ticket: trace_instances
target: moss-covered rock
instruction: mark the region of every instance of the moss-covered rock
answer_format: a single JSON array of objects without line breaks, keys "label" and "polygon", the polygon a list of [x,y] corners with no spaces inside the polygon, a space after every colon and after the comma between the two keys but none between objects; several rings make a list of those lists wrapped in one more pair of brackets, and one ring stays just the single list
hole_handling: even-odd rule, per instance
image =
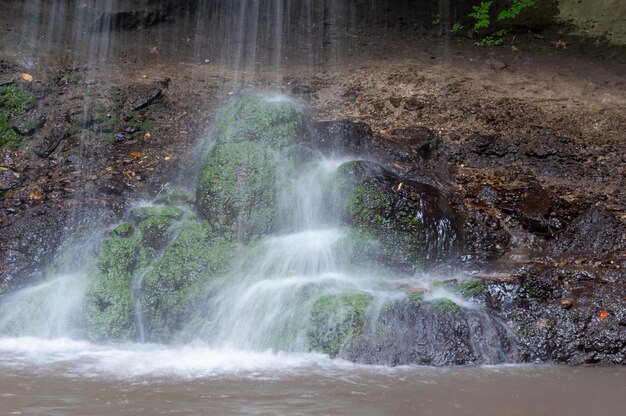
[{"label": "moss-covered rock", "polygon": [[154,200],[154,203],[158,204],[173,205],[182,205],[195,206],[195,197],[194,193],[186,189],[176,187],[158,195]]},{"label": "moss-covered rock", "polygon": [[374,163],[361,161],[354,161],[343,164],[337,171],[336,198],[345,221],[359,231],[360,234],[374,238],[380,243],[377,251],[369,250],[372,256],[392,266],[411,267],[421,263],[426,237],[421,201],[418,195],[406,198],[394,190],[383,169]]},{"label": "moss-covered rock", "polygon": [[324,296],[317,300],[312,309],[310,327],[308,334],[311,350],[323,352],[335,358],[343,349],[359,342],[366,320],[366,314],[372,300],[371,296],[363,293],[354,293],[334,296],[330,295]]},{"label": "moss-covered rock", "polygon": [[168,246],[162,256],[144,278],[141,301],[147,336],[152,340],[167,340],[182,323],[182,320],[195,305],[195,301],[201,298],[209,281],[227,271],[238,245],[222,237],[214,237],[212,229],[207,222],[194,222],[190,221],[180,225],[177,236]]},{"label": "moss-covered rock", "polygon": [[223,111],[218,118],[214,132],[215,144],[201,172],[196,191],[198,214],[214,226],[216,233],[245,242],[275,230],[278,218],[278,193],[289,183],[288,179],[295,173],[295,160],[300,143],[306,138],[306,124],[303,116],[295,105],[285,100],[275,100],[256,95],[242,98]]},{"label": "moss-covered rock", "polygon": [[210,221],[215,229],[216,233],[243,241],[248,241],[253,238],[274,231],[277,219],[277,181],[277,156],[266,144],[253,142],[227,143],[216,148],[203,169],[198,188],[199,214]]},{"label": "moss-covered rock", "polygon": [[469,281],[460,283],[456,286],[455,291],[460,294],[466,297],[472,297],[480,295],[485,295],[489,293],[489,289],[483,282],[476,280],[471,280]]},{"label": "moss-covered rock", "polygon": [[457,313],[461,311],[461,307],[457,303],[452,300],[444,298],[436,299],[430,302],[429,306],[436,311],[440,313]]},{"label": "moss-covered rock", "polygon": [[135,220],[134,224],[126,223],[117,226],[104,241],[100,250],[96,266],[92,271],[86,298],[86,310],[88,334],[93,340],[110,340],[125,341],[134,339],[137,332],[135,325],[135,308],[133,296],[133,283],[147,273],[169,240],[173,222],[183,213],[162,206],[139,215],[131,215]]},{"label": "moss-covered rock", "polygon": [[264,142],[274,149],[280,149],[303,141],[307,136],[308,131],[306,121],[302,113],[294,103],[281,97],[270,97],[259,95],[250,95],[242,97],[234,103],[222,111],[216,121],[215,134],[217,145],[224,143],[238,143],[251,141]]},{"label": "moss-covered rock", "polygon": [[131,211],[131,217],[135,222],[140,222],[150,217],[158,216],[161,217],[166,217],[172,220],[180,220],[184,216],[185,212],[180,208],[173,206],[163,205],[165,206],[148,206],[133,208]]},{"label": "moss-covered rock", "polygon": [[424,263],[436,260],[448,254],[456,239],[456,233],[449,208],[437,190],[426,185],[400,179],[375,163],[366,161],[353,161],[342,164],[337,170],[333,199],[345,223],[359,231],[364,236],[371,236],[379,242],[379,249],[368,256],[386,265],[406,270],[414,270]]},{"label": "moss-covered rock", "polygon": [[123,224],[115,229],[104,242],[99,255],[96,269],[90,279],[90,286],[87,292],[87,302],[86,309],[88,324],[89,337],[96,340],[129,340],[134,336],[133,317],[133,305],[131,287],[133,272],[140,264],[140,250],[141,234],[135,230],[128,224]]}]

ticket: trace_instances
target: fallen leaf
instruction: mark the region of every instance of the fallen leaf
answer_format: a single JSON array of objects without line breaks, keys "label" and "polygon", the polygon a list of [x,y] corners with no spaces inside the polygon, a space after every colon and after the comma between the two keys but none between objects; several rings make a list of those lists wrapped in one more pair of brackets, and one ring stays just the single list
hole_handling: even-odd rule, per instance
[{"label": "fallen leaf", "polygon": [[37,191],[33,191],[29,193],[29,197],[33,200],[41,200],[43,196],[41,192]]},{"label": "fallen leaf", "polygon": [[133,159],[139,159],[143,157],[143,155],[139,152],[130,152],[129,155],[130,158]]},{"label": "fallen leaf", "polygon": [[21,75],[20,73],[20,78],[25,81],[28,82],[32,82],[33,80],[33,79],[32,75],[26,73],[22,73]]},{"label": "fallen leaf", "polygon": [[164,159],[166,161],[170,161],[171,159],[171,157],[169,156],[165,156]]},{"label": "fallen leaf", "polygon": [[397,187],[397,192],[400,192],[402,189],[404,184],[401,182],[400,182]]},{"label": "fallen leaf", "polygon": [[151,133],[147,132],[144,135],[144,140],[150,140],[151,138]]},{"label": "fallen leaf", "polygon": [[9,169],[9,168],[2,166],[0,166],[0,171],[8,171]]},{"label": "fallen leaf", "polygon": [[567,43],[560,40],[555,43],[555,47],[559,49],[566,49],[567,47]]},{"label": "fallen leaf", "polygon": [[601,320],[602,320],[606,319],[609,315],[609,312],[607,310],[603,310],[598,314],[598,318]]}]

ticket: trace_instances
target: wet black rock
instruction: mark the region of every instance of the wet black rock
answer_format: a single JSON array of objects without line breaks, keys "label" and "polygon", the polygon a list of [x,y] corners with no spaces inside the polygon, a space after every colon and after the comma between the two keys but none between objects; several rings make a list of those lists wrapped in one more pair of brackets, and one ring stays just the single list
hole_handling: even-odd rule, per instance
[{"label": "wet black rock", "polygon": [[39,139],[35,145],[33,149],[34,153],[38,156],[42,158],[46,158],[50,156],[55,150],[62,141],[70,136],[69,129],[67,125],[61,125],[54,128],[45,136]]},{"label": "wet black rock", "polygon": [[165,6],[150,9],[130,10],[115,10],[102,12],[93,22],[88,29],[92,32],[104,32],[113,30],[118,31],[127,31],[143,29],[156,25],[164,21],[168,15],[169,8]]},{"label": "wet black rock", "polygon": [[147,89],[142,92],[132,100],[125,105],[125,109],[127,112],[136,111],[146,107],[153,103],[162,97],[162,89],[156,85]]},{"label": "wet black rock", "polygon": [[334,151],[347,154],[360,155],[368,155],[371,151],[375,137],[369,125],[365,123],[348,120],[339,120],[337,121],[324,121],[313,123],[312,128],[313,134],[312,141],[316,147],[323,151]]},{"label": "wet black rock", "polygon": [[487,282],[489,290],[488,308],[502,318],[515,334],[518,341],[520,361],[548,361],[575,364],[602,362],[620,364],[626,364],[626,327],[622,323],[626,290],[623,274],[620,270],[607,270],[577,266],[552,267],[542,265],[524,266],[512,276],[513,280]]},{"label": "wet black rock", "polygon": [[46,122],[46,116],[36,111],[33,111],[18,117],[11,120],[11,127],[19,134],[25,136],[30,136],[39,128]]},{"label": "wet black rock", "polygon": [[83,109],[75,109],[70,111],[66,115],[66,119],[68,123],[78,126],[84,129],[91,127],[95,121],[93,116],[90,112]]},{"label": "wet black rock", "polygon": [[583,254],[599,256],[604,255],[610,252],[624,252],[626,249],[626,226],[613,215],[605,210],[596,207],[592,207],[569,224],[567,228],[558,236],[551,246],[554,253],[561,254]]},{"label": "wet black rock", "polygon": [[436,146],[437,136],[428,128],[420,126],[414,126],[406,129],[396,129],[392,131],[392,135],[401,143],[413,147],[418,155],[423,158],[428,158]]},{"label": "wet black rock", "polygon": [[463,309],[450,300],[436,300],[432,302],[406,298],[394,301],[388,301],[381,305],[365,304],[366,298],[358,295],[349,295],[338,299],[342,306],[338,310],[333,300],[321,299],[314,309],[309,337],[314,350],[324,351],[332,356],[359,363],[398,366],[411,364],[437,366],[491,364],[516,361],[516,350],[513,335],[501,321],[477,309]]},{"label": "wet black rock", "polygon": [[15,175],[12,171],[6,170],[0,170],[0,196],[2,196],[2,193],[14,187],[17,183],[17,179]]}]

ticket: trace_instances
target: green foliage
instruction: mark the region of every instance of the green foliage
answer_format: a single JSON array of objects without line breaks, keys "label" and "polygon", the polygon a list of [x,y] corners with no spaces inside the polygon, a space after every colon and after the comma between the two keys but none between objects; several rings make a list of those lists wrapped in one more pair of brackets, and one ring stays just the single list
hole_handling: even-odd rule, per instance
[{"label": "green foliage", "polygon": [[14,150],[18,150],[21,146],[25,138],[13,130],[10,123],[10,119],[22,115],[28,106],[34,102],[35,98],[32,94],[28,93],[17,87],[13,86],[0,87],[0,148],[5,147]]},{"label": "green foliage", "polygon": [[[477,45],[482,46],[497,46],[502,45],[504,36],[510,31],[510,28],[506,28],[490,33],[493,1],[481,1],[478,5],[472,6],[473,12],[467,15],[473,19],[472,34],[483,35]],[[501,10],[497,13],[496,19],[500,22],[509,21],[509,25],[518,17],[523,10],[534,5],[537,0],[512,0],[509,7]]]},{"label": "green foliage", "polygon": [[501,11],[498,15],[497,19],[500,21],[510,19],[514,19],[518,17],[522,10],[532,6],[535,4],[536,0],[513,0],[510,7]]},{"label": "green foliage", "polygon": [[477,5],[472,7],[474,11],[468,15],[470,17],[474,19],[474,23],[473,28],[477,31],[481,29],[485,29],[489,27],[491,22],[490,17],[490,12],[492,1],[483,1]]},{"label": "green foliage", "polygon": [[0,87],[0,108],[7,112],[9,117],[14,117],[22,114],[29,105],[33,103],[35,99],[33,95],[24,91],[18,87],[12,86]]},{"label": "green foliage", "polygon": [[465,25],[459,22],[456,22],[449,31],[450,33],[454,35],[458,35],[462,33],[464,31],[465,27]]}]

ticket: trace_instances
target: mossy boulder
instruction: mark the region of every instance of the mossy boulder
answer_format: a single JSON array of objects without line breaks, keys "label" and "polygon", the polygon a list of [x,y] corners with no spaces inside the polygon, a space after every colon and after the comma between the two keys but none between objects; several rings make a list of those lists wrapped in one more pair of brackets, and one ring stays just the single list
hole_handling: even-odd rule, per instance
[{"label": "mossy boulder", "polygon": [[326,295],[317,300],[313,306],[311,314],[310,327],[308,334],[311,350],[323,352],[334,358],[345,348],[358,343],[362,334],[366,319],[367,310],[371,303],[372,299],[370,295],[363,293],[353,293],[355,294],[332,295]]},{"label": "mossy boulder", "polygon": [[227,271],[238,247],[236,243],[221,237],[215,237],[209,224],[205,221],[201,222],[189,221],[180,225],[177,236],[167,247],[163,255],[144,277],[141,301],[147,335],[150,340],[159,341],[167,340],[182,324],[184,319],[194,308],[205,293],[205,289],[211,280]]},{"label": "mossy boulder", "polygon": [[248,241],[254,237],[270,233],[274,230],[277,219],[278,180],[277,175],[278,156],[266,144],[253,142],[227,143],[215,148],[204,169],[198,186],[199,214],[210,221],[217,233],[243,241]]},{"label": "mossy boulder", "polygon": [[88,322],[88,332],[91,339],[98,340],[128,340],[134,338],[134,331],[132,315],[133,311],[133,303],[131,289],[131,285],[133,273],[140,263],[140,252],[141,234],[129,224],[123,224],[115,229],[104,242],[99,255],[97,265],[90,280],[90,287],[88,288],[86,310]]},{"label": "mossy boulder", "polygon": [[337,171],[337,178],[333,197],[345,223],[359,231],[361,235],[369,236],[380,242],[379,251],[371,253],[371,257],[389,266],[407,270],[412,270],[429,261],[438,259],[450,251],[456,239],[456,233],[449,209],[435,188],[413,182],[400,179],[375,163],[366,161],[351,161],[340,166]]},{"label": "mossy boulder", "polygon": [[136,332],[134,317],[133,282],[147,272],[167,243],[175,220],[172,216],[173,210],[156,208],[149,215],[135,216],[135,222],[122,224],[116,227],[104,241],[100,250],[96,266],[92,271],[86,298],[87,327],[90,338],[97,340],[114,340],[125,341],[135,338]]},{"label": "mossy boulder", "polygon": [[242,98],[223,111],[218,118],[214,132],[215,144],[201,172],[196,191],[197,208],[200,217],[209,221],[219,234],[245,242],[275,231],[279,217],[277,203],[280,191],[285,189],[294,173],[301,142],[306,138],[307,132],[304,117],[295,105],[285,100],[274,100],[259,96],[248,96]]},{"label": "mossy boulder", "polygon": [[307,137],[308,131],[306,120],[299,108],[292,102],[283,97],[271,97],[260,95],[249,95],[240,98],[221,112],[216,121],[215,130],[216,145],[223,143],[238,143],[251,141],[264,142],[274,149],[280,149],[301,142]]}]

